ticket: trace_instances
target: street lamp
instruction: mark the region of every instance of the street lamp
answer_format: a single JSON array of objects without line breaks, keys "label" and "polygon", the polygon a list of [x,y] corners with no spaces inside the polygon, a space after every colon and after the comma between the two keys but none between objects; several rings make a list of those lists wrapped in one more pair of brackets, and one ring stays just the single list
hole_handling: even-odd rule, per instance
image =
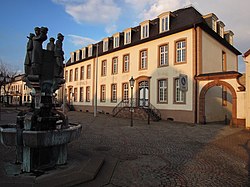
[{"label": "street lamp", "polygon": [[129,81],[131,89],[131,106],[130,110],[131,114],[131,125],[129,126],[133,127],[133,89],[135,80],[133,79],[133,75]]}]

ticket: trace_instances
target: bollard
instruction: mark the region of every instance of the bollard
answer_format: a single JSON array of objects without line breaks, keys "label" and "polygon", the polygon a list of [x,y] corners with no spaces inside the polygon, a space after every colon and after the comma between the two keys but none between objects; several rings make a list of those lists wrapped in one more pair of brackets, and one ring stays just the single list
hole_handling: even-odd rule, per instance
[{"label": "bollard", "polygon": [[16,163],[18,164],[22,163],[23,157],[23,139],[22,135],[24,126],[24,116],[19,116],[18,114],[16,124]]}]

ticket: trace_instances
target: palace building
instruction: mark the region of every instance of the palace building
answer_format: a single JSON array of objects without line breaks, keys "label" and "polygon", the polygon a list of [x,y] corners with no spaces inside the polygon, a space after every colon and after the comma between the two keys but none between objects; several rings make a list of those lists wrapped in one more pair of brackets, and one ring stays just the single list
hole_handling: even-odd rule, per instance
[{"label": "palace building", "polygon": [[[202,15],[193,7],[188,7],[171,12],[164,12],[154,19],[141,22],[138,26],[116,33],[94,44],[86,46],[71,53],[71,57],[65,68],[65,75],[66,83],[65,92],[67,96],[67,100],[77,111],[88,111],[93,112],[97,107],[97,111],[115,115],[125,113],[131,104],[131,97],[133,93],[133,106],[134,112],[150,114],[152,118],[154,117],[165,120],[171,120],[192,123],[205,123],[217,121],[225,121],[234,125],[244,124],[244,108],[240,107],[244,104],[244,86],[240,84],[239,79],[242,75],[238,71],[238,57],[241,53],[233,46],[233,31],[225,29],[225,24],[214,14]],[[133,89],[131,89],[129,81],[133,77],[135,81]]]}]

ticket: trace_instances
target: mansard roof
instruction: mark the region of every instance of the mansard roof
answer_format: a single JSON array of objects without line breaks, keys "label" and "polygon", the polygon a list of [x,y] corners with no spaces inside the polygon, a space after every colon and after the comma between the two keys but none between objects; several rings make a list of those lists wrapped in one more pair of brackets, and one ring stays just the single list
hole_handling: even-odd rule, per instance
[{"label": "mansard roof", "polygon": [[153,40],[166,36],[174,34],[183,31],[193,28],[200,27],[220,43],[237,55],[242,54],[236,48],[227,42],[225,38],[220,37],[220,35],[212,30],[207,24],[202,14],[199,13],[193,6],[185,8],[179,9],[175,11],[170,14],[171,17],[170,22],[169,31],[161,33],[159,31],[159,18],[154,19],[149,22],[150,26],[149,37],[142,40],[140,36],[141,32],[141,28],[140,25],[132,28],[131,39],[131,43],[124,45],[124,35],[120,33],[120,44],[118,48],[113,48],[113,41],[112,37],[109,37],[109,47],[108,51],[103,52],[103,41],[97,42],[99,43],[94,44],[94,48],[93,55],[84,59],[70,63],[70,59],[67,63],[67,66],[87,60],[95,57],[97,52],[96,49],[98,44],[98,56],[100,56],[120,50],[126,48],[147,42]]}]

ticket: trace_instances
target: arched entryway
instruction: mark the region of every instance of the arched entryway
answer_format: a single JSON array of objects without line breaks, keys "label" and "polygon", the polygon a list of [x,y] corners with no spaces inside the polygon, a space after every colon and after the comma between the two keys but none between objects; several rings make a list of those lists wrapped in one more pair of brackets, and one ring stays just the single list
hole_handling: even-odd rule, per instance
[{"label": "arched entryway", "polygon": [[136,81],[136,90],[137,100],[138,106],[143,107],[148,107],[150,102],[150,78],[152,77],[144,76],[140,76],[135,79]]},{"label": "arched entryway", "polygon": [[237,119],[237,96],[235,91],[233,87],[228,83],[224,81],[215,80],[215,81],[210,82],[203,87],[200,93],[199,102],[199,122],[204,124],[205,122],[206,124],[206,114],[205,109],[206,107],[205,102],[206,94],[210,88],[217,86],[222,86],[226,88],[231,93],[232,99],[232,125],[236,125]]}]

